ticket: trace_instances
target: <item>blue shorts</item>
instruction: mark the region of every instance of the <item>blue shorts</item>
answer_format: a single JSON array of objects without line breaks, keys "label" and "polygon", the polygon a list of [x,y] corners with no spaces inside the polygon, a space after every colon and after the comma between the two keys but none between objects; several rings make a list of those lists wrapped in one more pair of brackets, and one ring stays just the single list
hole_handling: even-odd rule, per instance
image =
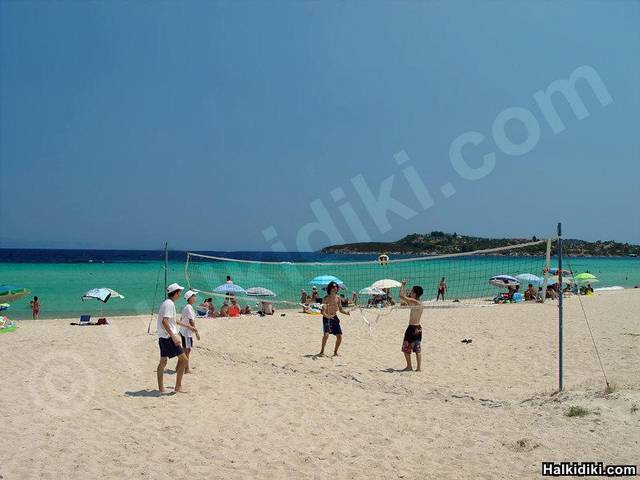
[{"label": "blue shorts", "polygon": [[332,318],[328,318],[323,316],[323,333],[325,334],[342,335],[342,329],[341,331],[340,321],[337,316]]},{"label": "blue shorts", "polygon": [[187,349],[187,348],[191,349],[193,346],[193,339],[192,337],[188,337],[184,336],[181,332],[180,337],[181,335],[182,347],[183,349]]},{"label": "blue shorts", "polygon": [[171,358],[178,356],[184,353],[182,347],[176,346],[171,338],[163,338],[159,338],[160,355],[163,359],[164,357]]}]

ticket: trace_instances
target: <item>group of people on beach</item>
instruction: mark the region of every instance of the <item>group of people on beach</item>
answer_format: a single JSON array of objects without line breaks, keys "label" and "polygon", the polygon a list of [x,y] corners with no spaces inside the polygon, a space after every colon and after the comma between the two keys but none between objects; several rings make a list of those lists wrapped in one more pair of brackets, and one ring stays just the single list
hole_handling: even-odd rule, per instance
[{"label": "group of people on beach", "polygon": [[[184,392],[182,385],[184,373],[191,373],[189,360],[193,343],[193,337],[200,341],[200,335],[196,325],[196,312],[193,306],[196,301],[197,292],[190,290],[186,291],[184,298],[187,302],[178,320],[175,304],[185,288],[174,282],[166,288],[167,297],[160,306],[157,318],[158,343],[160,352],[160,360],[157,367],[158,392],[165,393],[164,372],[169,359],[177,357],[175,392]],[[407,362],[403,371],[413,371],[411,354],[416,354],[416,371],[421,371],[421,353],[422,329],[420,322],[423,310],[421,299],[423,288],[415,285],[410,291],[406,292],[406,280],[402,280],[399,297],[402,305],[410,308],[408,325],[404,333],[401,349]],[[343,334],[338,313],[350,315],[338,293],[339,287],[336,282],[330,282],[325,289],[327,293],[321,300],[321,309],[323,334],[319,356],[324,356],[327,342],[330,335],[336,336],[333,356],[338,356]],[[203,304],[211,301],[207,299]]]}]

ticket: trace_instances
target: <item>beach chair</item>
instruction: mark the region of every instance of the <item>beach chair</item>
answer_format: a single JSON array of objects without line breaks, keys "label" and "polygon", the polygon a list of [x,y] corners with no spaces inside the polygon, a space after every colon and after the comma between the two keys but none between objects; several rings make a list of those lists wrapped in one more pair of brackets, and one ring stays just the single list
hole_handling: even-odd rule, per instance
[{"label": "beach chair", "polygon": [[81,315],[79,323],[79,325],[89,325],[91,316],[89,315]]}]

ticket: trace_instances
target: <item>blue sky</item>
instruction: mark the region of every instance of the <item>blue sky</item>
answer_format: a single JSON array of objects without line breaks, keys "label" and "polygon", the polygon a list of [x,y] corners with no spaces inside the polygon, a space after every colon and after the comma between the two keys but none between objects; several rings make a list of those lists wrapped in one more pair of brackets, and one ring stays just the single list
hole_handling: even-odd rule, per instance
[{"label": "blue sky", "polygon": [[[27,2],[2,1],[0,11],[0,247],[159,248],[165,240],[175,249],[252,250],[319,248],[330,243],[326,220],[319,229],[311,205],[322,206],[333,223],[330,230],[349,243],[357,238],[345,204],[360,223],[359,234],[375,240],[394,240],[408,233],[438,230],[486,236],[545,236],[562,220],[567,236],[589,240],[606,239],[640,243],[640,215],[638,211],[640,78],[640,2],[475,2]],[[596,71],[613,101],[603,106],[588,83],[579,81],[575,87],[589,114],[580,120],[561,94],[552,101],[566,129],[554,134],[532,95],[586,65]],[[539,141],[524,155],[505,154],[492,138],[492,128],[499,113],[516,106],[530,112],[539,126]],[[479,145],[466,145],[463,155],[472,169],[482,164],[484,154],[495,153],[495,168],[481,179],[469,180],[455,171],[450,158],[451,142],[469,130],[487,137]],[[382,182],[393,175],[392,197],[413,213],[369,212],[351,179],[359,176],[377,196]],[[402,171],[411,165],[433,201],[423,206]],[[503,129],[513,144],[523,143],[533,134],[521,121],[509,121]],[[403,151],[411,160],[399,166],[393,156]],[[450,183],[456,192],[446,198],[440,187]],[[381,228],[374,216],[386,216],[389,227]]]}]

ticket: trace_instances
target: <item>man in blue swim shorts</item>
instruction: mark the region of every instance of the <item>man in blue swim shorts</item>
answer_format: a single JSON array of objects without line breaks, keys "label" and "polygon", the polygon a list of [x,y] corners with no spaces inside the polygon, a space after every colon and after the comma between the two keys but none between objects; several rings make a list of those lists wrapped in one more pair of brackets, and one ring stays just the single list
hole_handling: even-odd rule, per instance
[{"label": "man in blue swim shorts", "polygon": [[347,315],[351,315],[348,311],[344,310],[337,294],[339,288],[336,282],[332,282],[327,285],[327,294],[323,299],[322,304],[323,326],[323,335],[321,349],[319,356],[324,356],[324,351],[329,335],[331,334],[336,336],[336,342],[334,350],[334,356],[338,356],[338,350],[342,340],[342,332],[339,318],[336,316],[338,311]]}]

